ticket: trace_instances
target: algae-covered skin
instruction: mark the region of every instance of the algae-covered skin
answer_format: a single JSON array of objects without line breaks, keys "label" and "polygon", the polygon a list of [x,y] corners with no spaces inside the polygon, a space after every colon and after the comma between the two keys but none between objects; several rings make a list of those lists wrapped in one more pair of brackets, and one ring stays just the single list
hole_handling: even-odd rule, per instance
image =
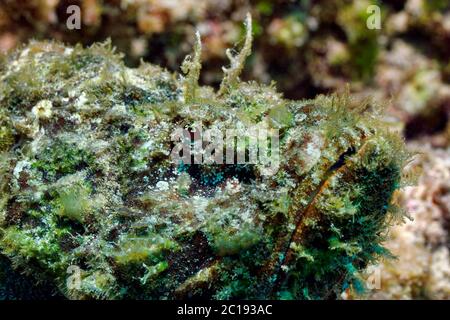
[{"label": "algae-covered skin", "polygon": [[[362,289],[359,271],[388,253],[380,244],[389,226],[402,216],[392,203],[395,190],[401,186],[402,168],[409,157],[400,138],[385,129],[372,104],[357,105],[347,96],[320,96],[310,101],[287,101],[271,86],[240,82],[238,76],[251,45],[251,35],[247,35],[243,50],[235,55],[229,53],[231,67],[227,69],[220,91],[197,86],[201,43],[197,43],[195,55],[184,63],[185,78],[172,74],[156,66],[143,63],[136,69],[127,68],[108,44],[97,44],[89,48],[69,47],[53,42],[32,42],[0,60],[0,120],[1,128],[0,189],[0,251],[19,270],[58,289],[70,299],[163,299],[186,298],[222,299],[325,299],[338,297],[347,288]],[[244,136],[251,125],[275,129],[280,133],[279,169],[272,175],[264,174],[264,168],[257,164],[181,164],[172,162],[173,134],[177,128],[193,128],[199,124],[222,132],[231,128]]]}]

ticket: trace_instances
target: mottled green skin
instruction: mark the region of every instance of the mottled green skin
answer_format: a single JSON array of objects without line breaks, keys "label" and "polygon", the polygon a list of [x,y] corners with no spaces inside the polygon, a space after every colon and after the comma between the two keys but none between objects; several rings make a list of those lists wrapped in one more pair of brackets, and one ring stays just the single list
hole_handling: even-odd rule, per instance
[{"label": "mottled green skin", "polygon": [[[251,298],[323,299],[336,297],[348,287],[359,289],[361,279],[358,271],[387,253],[380,244],[387,228],[396,216],[394,207],[390,204],[395,190],[400,187],[401,170],[407,157],[398,137],[386,131],[369,106],[354,106],[348,97],[320,97],[312,101],[297,102],[284,100],[271,88],[252,83],[238,83],[220,96],[211,88],[199,87],[192,102],[185,103],[181,79],[157,67],[144,64],[139,69],[128,69],[107,45],[96,45],[88,49],[70,48],[54,43],[32,43],[3,59],[0,78],[1,164],[1,205],[0,250],[13,264],[36,279],[55,286],[68,298],[134,298],[139,299],[210,298],[216,299]],[[281,131],[281,168],[274,176],[263,176],[258,165],[207,165],[175,166],[168,156],[172,146],[170,135],[177,126],[192,126],[198,123],[221,130],[264,123]],[[82,268],[80,289],[67,289],[67,268],[72,265]],[[157,187],[158,181],[167,181],[168,189]]]}]

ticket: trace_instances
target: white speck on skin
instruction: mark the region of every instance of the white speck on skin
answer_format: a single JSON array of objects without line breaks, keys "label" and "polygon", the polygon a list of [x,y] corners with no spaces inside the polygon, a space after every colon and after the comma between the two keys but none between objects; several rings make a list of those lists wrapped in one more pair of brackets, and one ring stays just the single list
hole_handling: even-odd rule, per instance
[{"label": "white speck on skin", "polygon": [[164,181],[159,181],[158,183],[157,181],[156,187],[161,191],[165,191],[169,190],[169,186],[168,182]]},{"label": "white speck on skin", "polygon": [[13,173],[14,177],[18,179],[20,175],[24,168],[29,166],[29,162],[25,160],[18,161],[13,171]]},{"label": "white speck on skin", "polygon": [[65,55],[69,55],[73,52],[73,48],[65,48],[64,53]]},{"label": "white speck on skin", "polygon": [[47,119],[51,117],[52,113],[52,108],[53,106],[51,101],[47,100],[41,100],[32,108],[32,112],[34,116],[39,119]]},{"label": "white speck on skin", "polygon": [[231,194],[235,194],[239,192],[241,188],[241,186],[238,179],[234,178],[235,179],[228,180],[225,187],[226,191],[230,193]]},{"label": "white speck on skin", "polygon": [[77,99],[75,103],[75,106],[80,109],[83,108],[88,100],[86,96],[85,92],[82,92],[80,96]]}]

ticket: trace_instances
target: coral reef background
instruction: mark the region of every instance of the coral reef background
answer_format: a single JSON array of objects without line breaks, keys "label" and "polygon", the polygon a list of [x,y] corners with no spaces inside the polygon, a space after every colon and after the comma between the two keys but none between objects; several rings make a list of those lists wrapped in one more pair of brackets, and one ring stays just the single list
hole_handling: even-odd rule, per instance
[{"label": "coral reef background", "polygon": [[[241,22],[248,11],[254,16],[254,49],[242,76],[244,80],[254,79],[268,83],[275,79],[277,88],[288,98],[312,98],[321,93],[349,90],[362,100],[369,96],[386,105],[385,121],[404,134],[410,150],[419,153],[413,165],[423,171],[417,186],[405,188],[397,198],[414,220],[394,229],[386,245],[399,260],[385,262],[380,269],[380,287],[367,293],[364,297],[391,299],[450,299],[449,223],[450,219],[450,37],[450,3],[445,0],[401,0],[379,1],[357,0],[315,1],[259,0],[255,1],[233,0],[82,0],[74,1],[52,0],[0,0],[0,50],[10,50],[32,39],[55,39],[74,44],[80,42],[86,45],[109,38],[118,51],[125,53],[126,64],[136,66],[140,59],[167,67],[170,71],[178,71],[183,59],[191,51],[196,28],[200,31],[204,48],[201,80],[203,84],[218,86],[222,77],[221,66],[227,64],[225,50],[242,38],[243,30]],[[82,24],[80,30],[69,30],[66,25],[68,6],[73,4],[81,6]],[[374,4],[381,8],[381,29],[369,30],[366,25],[369,15],[367,8]]]}]

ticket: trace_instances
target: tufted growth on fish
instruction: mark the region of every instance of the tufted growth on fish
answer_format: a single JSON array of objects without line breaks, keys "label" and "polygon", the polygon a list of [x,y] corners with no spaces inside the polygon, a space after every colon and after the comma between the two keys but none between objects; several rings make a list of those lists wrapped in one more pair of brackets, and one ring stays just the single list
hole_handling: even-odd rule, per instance
[{"label": "tufted growth on fish", "polygon": [[[242,82],[237,78],[251,47],[251,33],[239,54],[228,53],[231,62],[219,91],[198,85],[201,43],[198,38],[195,54],[183,64],[184,76],[178,76],[153,65],[142,63],[138,69],[127,68],[108,43],[94,45],[89,48],[69,47],[53,42],[32,42],[0,60],[0,133],[1,137],[0,178],[0,249],[17,270],[53,287],[68,298],[116,299],[121,298],[150,299],[192,298],[225,299],[239,298],[316,299],[335,298],[348,288],[360,289],[362,280],[358,271],[388,254],[381,244],[390,225],[402,218],[393,202],[394,193],[402,184],[402,169],[409,157],[400,138],[386,129],[372,104],[357,104],[348,96],[322,96],[306,101],[287,101],[271,86]],[[236,164],[174,163],[169,156],[174,145],[172,134],[178,128],[192,128],[198,125],[221,132],[232,129],[245,136],[249,127],[265,127],[279,132],[279,169],[268,176],[258,164]],[[77,282],[70,282],[75,269],[79,272]]]}]

